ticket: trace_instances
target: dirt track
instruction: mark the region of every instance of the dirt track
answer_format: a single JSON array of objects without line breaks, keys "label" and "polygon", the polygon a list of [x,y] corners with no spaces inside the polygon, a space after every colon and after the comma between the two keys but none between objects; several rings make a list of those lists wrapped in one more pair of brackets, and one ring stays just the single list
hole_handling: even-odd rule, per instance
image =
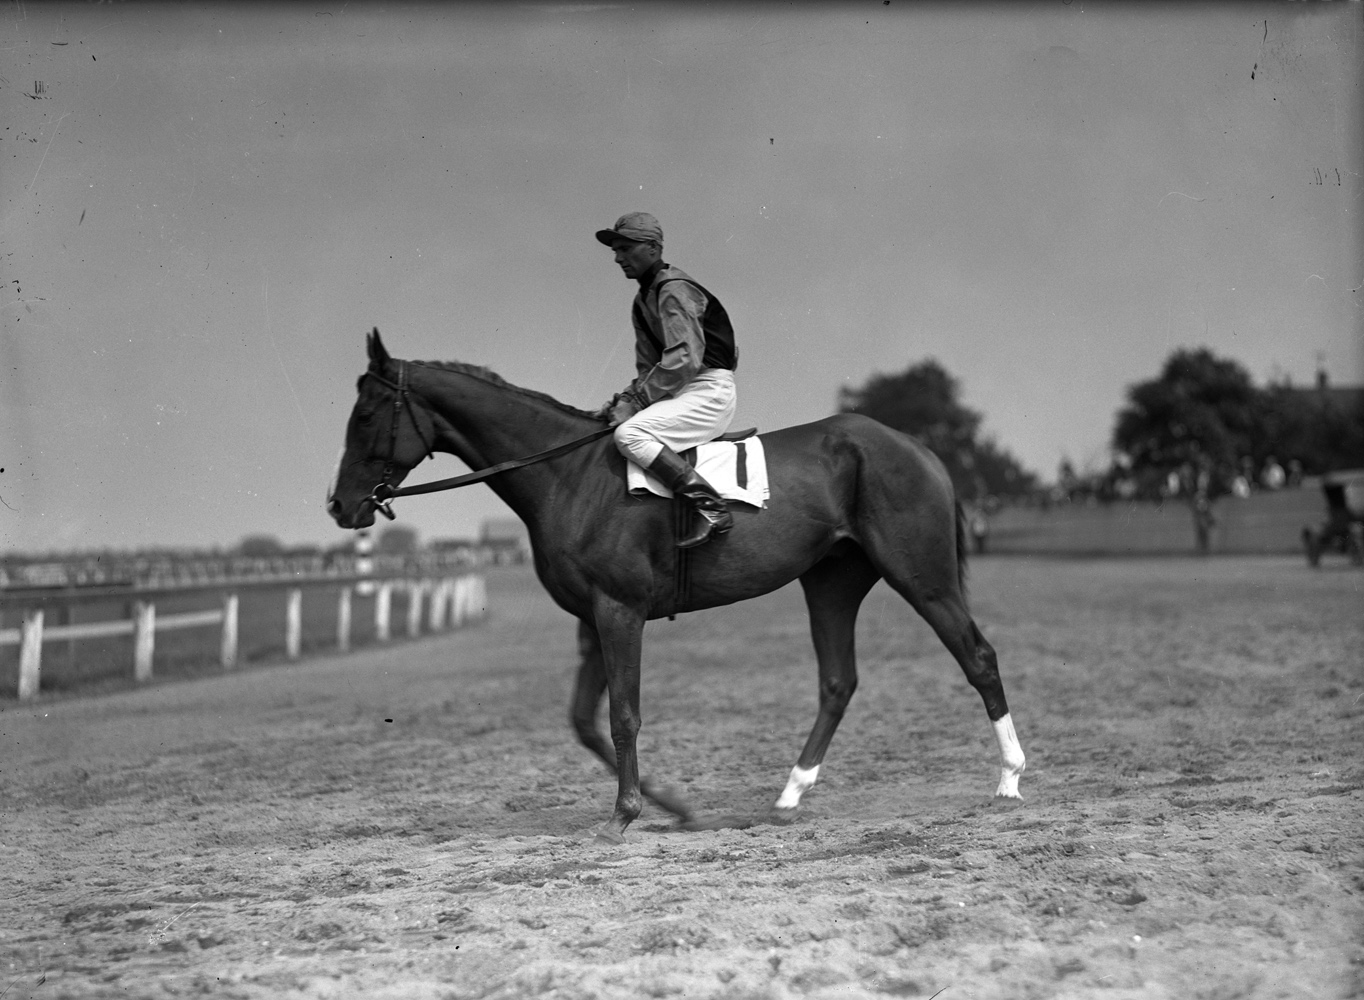
[{"label": "dirt track", "polygon": [[[390,648],[98,698],[0,704],[1,997],[36,997],[901,997],[1309,998],[1364,996],[1364,762],[1363,573],[1337,564],[1313,574],[1294,558],[1070,562],[981,559],[972,566],[973,611],[997,650],[1028,765],[1021,808],[992,805],[997,752],[979,700],[922,622],[885,589],[874,591],[860,621],[861,686],[799,823],[684,835],[647,809],[621,849],[602,848],[585,839],[609,811],[614,784],[571,739],[565,717],[574,643],[572,623],[521,573],[489,578],[491,621],[473,630]],[[761,818],[781,787],[815,714],[814,668],[798,590],[648,628],[641,742],[644,771],[679,784],[702,811]]]}]

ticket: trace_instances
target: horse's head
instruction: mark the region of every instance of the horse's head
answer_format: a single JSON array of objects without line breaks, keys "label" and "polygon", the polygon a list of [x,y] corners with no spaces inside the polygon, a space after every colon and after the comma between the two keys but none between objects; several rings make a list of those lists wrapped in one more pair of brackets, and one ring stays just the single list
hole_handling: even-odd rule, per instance
[{"label": "horse's head", "polygon": [[390,358],[376,328],[368,337],[369,367],[357,382],[358,397],[347,424],[345,444],[327,496],[326,510],[342,528],[363,528],[374,524],[376,509],[392,519],[392,514],[375,493],[380,484],[395,488],[413,467],[430,454],[435,431],[431,415],[423,406],[413,403],[407,381],[409,363]]}]

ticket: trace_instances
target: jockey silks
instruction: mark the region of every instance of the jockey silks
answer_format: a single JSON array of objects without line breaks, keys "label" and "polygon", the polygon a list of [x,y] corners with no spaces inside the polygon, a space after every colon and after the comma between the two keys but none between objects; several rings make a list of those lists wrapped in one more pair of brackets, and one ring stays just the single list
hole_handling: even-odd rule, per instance
[{"label": "jockey silks", "polygon": [[705,369],[735,370],[738,356],[733,329],[726,311],[717,298],[684,272],[661,261],[640,283],[641,288],[632,305],[632,317],[636,335],[637,390],[650,403],[673,396]]}]

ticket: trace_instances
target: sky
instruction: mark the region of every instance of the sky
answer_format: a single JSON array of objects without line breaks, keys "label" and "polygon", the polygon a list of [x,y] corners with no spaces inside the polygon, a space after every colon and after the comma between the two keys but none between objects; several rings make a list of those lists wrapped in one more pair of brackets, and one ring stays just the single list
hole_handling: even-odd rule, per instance
[{"label": "sky", "polygon": [[[962,402],[984,414],[983,431],[1047,481],[1065,457],[1081,468],[1102,466],[1126,387],[1155,376],[1172,350],[1205,346],[1267,379],[1364,385],[1364,253],[1360,222],[1364,3],[913,3],[848,2],[830,4],[5,4],[0,25],[0,553],[234,544],[248,534],[271,534],[292,545],[344,542],[322,507],[373,326],[397,358],[470,361],[571,404],[593,409],[632,379],[631,284],[591,235],[626,211],[649,210],[663,223],[666,256],[721,298],[737,327],[740,425],[773,429],[833,413],[839,390],[934,357],[961,382]],[[425,539],[475,536],[483,519],[509,514],[488,488],[401,499],[398,519]],[[465,470],[441,455],[408,477],[415,483]]]}]

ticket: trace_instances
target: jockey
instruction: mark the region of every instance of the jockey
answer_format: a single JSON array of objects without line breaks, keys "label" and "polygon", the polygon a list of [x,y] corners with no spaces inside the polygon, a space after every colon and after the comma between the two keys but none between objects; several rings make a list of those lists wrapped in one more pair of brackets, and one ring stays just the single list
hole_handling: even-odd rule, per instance
[{"label": "jockey", "polygon": [[678,453],[719,437],[728,428],[736,409],[734,374],[738,359],[732,327],[722,303],[686,274],[662,261],[663,232],[656,218],[645,212],[632,212],[622,216],[612,228],[596,232],[596,240],[613,249],[615,260],[627,278],[638,281],[640,289],[632,305],[637,375],[630,385],[602,408],[601,414],[615,428],[614,441],[625,458],[647,470],[700,514],[693,530],[676,544],[689,549],[731,529],[734,521],[723,498]]}]

